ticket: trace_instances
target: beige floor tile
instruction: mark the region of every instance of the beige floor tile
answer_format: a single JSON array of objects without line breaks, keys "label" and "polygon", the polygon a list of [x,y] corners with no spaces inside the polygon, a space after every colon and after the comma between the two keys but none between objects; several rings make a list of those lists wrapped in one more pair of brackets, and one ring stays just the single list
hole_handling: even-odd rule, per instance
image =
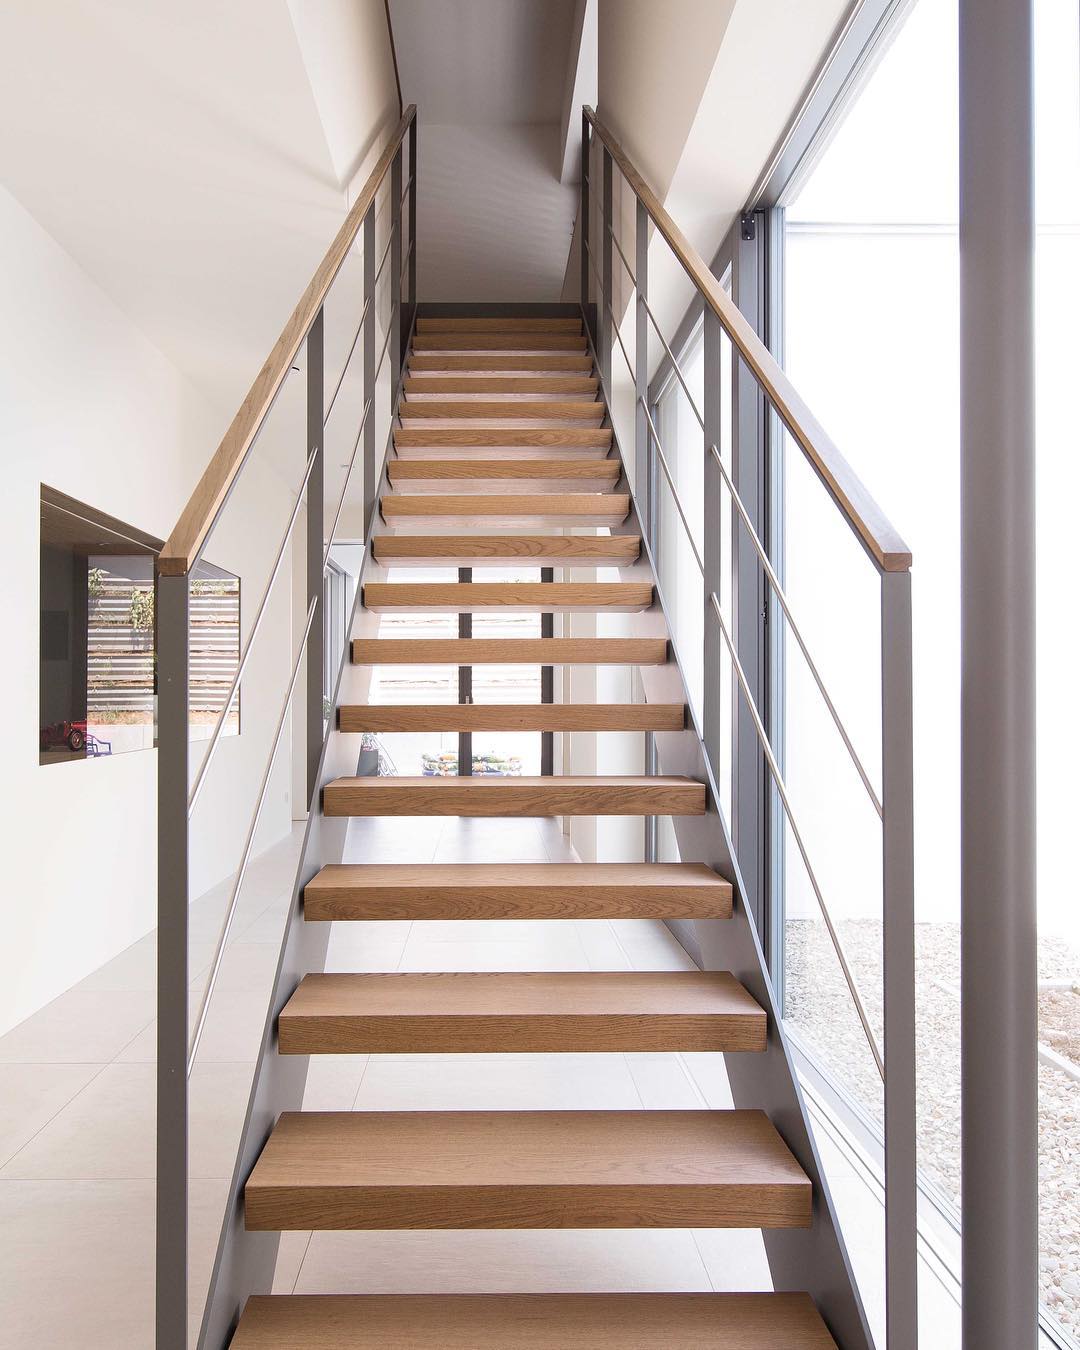
[{"label": "beige floor tile", "polygon": [[399,968],[408,971],[496,971],[589,970],[590,966],[584,951],[575,939],[573,944],[561,936],[550,941],[444,942],[411,939],[406,945]]},{"label": "beige floor tile", "polygon": [[432,1292],[655,1291],[707,1291],[711,1285],[691,1234],[685,1230],[543,1230],[486,1232],[478,1231],[424,1232],[314,1233],[296,1285],[296,1293],[428,1291]]},{"label": "beige floor tile", "polygon": [[770,1292],[773,1286],[762,1237],[758,1229],[703,1229],[694,1231],[694,1237],[714,1288],[719,1292]]},{"label": "beige floor tile", "polygon": [[347,1111],[352,1109],[368,1064],[368,1055],[318,1055],[310,1057],[303,1106],[304,1111]]},{"label": "beige floor tile", "polygon": [[60,996],[0,1038],[0,1063],[101,1063],[110,1061],[154,1018],[155,994],[145,990],[95,990],[73,989]]},{"label": "beige floor tile", "polygon": [[648,1109],[702,1109],[706,1104],[677,1055],[665,1053],[634,1053],[625,1055],[625,1059],[643,1106]]},{"label": "beige floor tile", "polygon": [[104,1066],[92,1064],[0,1064],[0,1099],[4,1104],[0,1117],[0,1167],[25,1145],[94,1078]]}]

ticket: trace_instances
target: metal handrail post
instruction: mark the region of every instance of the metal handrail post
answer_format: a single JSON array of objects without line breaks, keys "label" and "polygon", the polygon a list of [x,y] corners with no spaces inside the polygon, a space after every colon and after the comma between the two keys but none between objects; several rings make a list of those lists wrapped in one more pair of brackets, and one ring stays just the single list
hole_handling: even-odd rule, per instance
[{"label": "metal handrail post", "polygon": [[156,575],[155,620],[157,715],[158,873],[157,1008],[156,1277],[155,1350],[187,1350],[188,1100],[186,1064],[188,1032],[188,818],[187,801],[189,766],[188,698],[189,680],[189,575],[160,575]]},{"label": "metal handrail post", "polygon": [[603,151],[602,250],[602,305],[598,319],[602,338],[599,350],[602,373],[609,388],[611,380],[613,337],[616,322],[613,311],[613,256],[610,227],[613,227],[613,161],[606,146]]},{"label": "metal handrail post", "polygon": [[[373,201],[363,221],[363,304],[367,311],[367,320],[363,336],[363,384],[365,401],[374,402],[374,389],[376,372],[375,273],[375,202]],[[362,518],[366,525],[374,508],[378,484],[378,468],[376,448],[376,420],[373,416],[368,418],[364,428],[362,473],[363,495]]]},{"label": "metal handrail post", "polygon": [[644,506],[643,524],[651,546],[654,505],[649,478],[649,435],[643,406],[647,403],[649,382],[647,293],[648,283],[648,217],[642,204],[637,201],[635,224],[636,266],[635,391],[635,487],[638,504]]},{"label": "metal handrail post", "polygon": [[390,346],[393,364],[391,385],[395,384],[402,359],[401,336],[401,293],[403,261],[401,199],[402,201],[402,151],[399,147],[391,168],[391,272],[390,309],[388,320],[391,329]]},{"label": "metal handrail post", "polygon": [[916,1092],[914,917],[913,731],[911,578],[907,572],[881,574],[883,919],[884,1095],[886,1298],[886,1339],[889,1350],[915,1350],[918,1330],[917,1277]]},{"label": "metal handrail post", "polygon": [[580,268],[580,300],[586,324],[590,330],[595,345],[596,333],[590,319],[589,308],[589,297],[590,293],[588,244],[590,223],[590,177],[591,127],[587,117],[583,112],[582,119],[582,153],[579,222]]},{"label": "metal handrail post", "polygon": [[324,453],[324,308],[321,307],[310,329],[306,344],[307,370],[307,454],[315,456],[307,483],[306,544],[307,602],[316,608],[307,652],[306,705],[306,805],[311,803],[317,786],[318,768],[324,736],[323,697],[323,615]]},{"label": "metal handrail post", "polygon": [[720,779],[722,728],[732,715],[732,707],[724,708],[721,701],[722,677],[722,657],[721,636],[704,612],[709,608],[711,594],[722,595],[722,513],[725,505],[722,479],[717,464],[706,448],[721,441],[721,330],[719,320],[708,308],[704,313],[703,346],[704,376],[704,563],[702,600],[703,661],[704,682],[702,719],[704,745],[718,783]]},{"label": "metal handrail post", "polygon": [[[409,308],[409,323],[403,326],[403,341],[407,344],[407,336],[414,326],[417,304],[417,219],[418,163],[417,159],[418,143],[417,122],[415,118],[410,126],[409,139],[409,166],[410,174],[408,190],[409,218],[408,286]],[[401,354],[402,363],[404,363],[407,353],[403,347]]]}]

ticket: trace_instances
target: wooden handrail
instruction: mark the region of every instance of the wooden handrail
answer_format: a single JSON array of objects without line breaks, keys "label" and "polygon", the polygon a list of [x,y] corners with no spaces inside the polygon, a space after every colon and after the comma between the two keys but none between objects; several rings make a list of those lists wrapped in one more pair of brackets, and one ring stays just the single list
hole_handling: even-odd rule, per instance
[{"label": "wooden handrail", "polygon": [[366,215],[415,117],[416,105],[409,105],[278,339],[198,483],[159,556],[156,567],[162,575],[184,575],[190,571],[269,410],[356,237]]},{"label": "wooden handrail", "polygon": [[911,568],[912,556],[906,544],[802,399],[787,376],[700,255],[671,218],[648,183],[636,169],[617,140],[589,106],[583,111],[669,247],[716,317],[817,474],[878,566],[885,572],[905,572]]}]

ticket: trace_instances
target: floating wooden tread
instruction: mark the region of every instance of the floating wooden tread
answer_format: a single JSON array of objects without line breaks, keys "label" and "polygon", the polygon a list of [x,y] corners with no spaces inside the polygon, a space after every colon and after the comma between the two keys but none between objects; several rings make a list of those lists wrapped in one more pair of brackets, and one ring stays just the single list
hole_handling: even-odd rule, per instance
[{"label": "floating wooden tread", "polygon": [[430,536],[381,534],[373,540],[375,561],[396,566],[408,564],[435,566],[444,561],[453,567],[505,566],[507,561],[522,563],[534,562],[537,566],[570,565],[577,567],[589,565],[620,566],[638,561],[641,541],[634,535],[478,535]]},{"label": "floating wooden tread", "polygon": [[766,1044],[766,1013],[735,978],[726,972],[681,971],[613,972],[370,974],[307,974],[278,1017],[279,1050],[286,1054],[434,1054],[536,1053],[761,1052]]},{"label": "floating wooden tread", "polygon": [[413,353],[409,360],[410,372],[439,371],[464,371],[508,373],[514,371],[580,371],[591,372],[593,368],[592,355],[585,351],[579,353],[549,352],[507,352],[497,354],[486,353],[432,352]]},{"label": "floating wooden tread", "polygon": [[729,919],[732,913],[732,885],[702,863],[589,864],[585,863],[496,864],[335,864],[324,867],[304,888],[304,918],[309,921],[351,920],[704,918]]},{"label": "floating wooden tread", "polygon": [[421,448],[529,446],[550,449],[576,448],[610,450],[613,430],[609,427],[553,427],[489,427],[399,427],[394,430],[395,449]]},{"label": "floating wooden tread", "polygon": [[407,400],[419,396],[516,396],[527,395],[539,397],[574,394],[595,397],[599,390],[598,377],[566,375],[503,376],[492,374],[449,376],[417,375],[404,377],[403,390]]},{"label": "floating wooden tread", "polygon": [[414,351],[421,353],[449,351],[502,352],[507,351],[566,351],[585,352],[587,344],[585,335],[566,333],[532,332],[497,333],[479,331],[467,333],[443,333],[415,334],[413,340]]},{"label": "floating wooden tread", "polygon": [[706,807],[705,785],[688,778],[651,776],[562,776],[530,777],[372,777],[338,778],[323,788],[323,814],[333,817],[404,816],[476,816],[635,815],[703,815]]},{"label": "floating wooden tread", "polygon": [[468,613],[495,607],[506,613],[525,612],[557,613],[602,611],[626,613],[643,611],[653,604],[653,588],[650,582],[478,582],[421,583],[377,582],[363,585],[362,600],[364,608],[375,613],[396,613],[414,610]]},{"label": "floating wooden tread", "polygon": [[419,317],[416,323],[416,332],[423,334],[446,332],[497,332],[513,331],[581,333],[582,323],[580,318],[571,316],[561,317],[505,316],[476,317],[450,316],[446,317]]},{"label": "floating wooden tread", "polygon": [[245,1186],[245,1219],[248,1230],[439,1229],[693,1227],[808,1227],[811,1219],[811,1184],[764,1112],[754,1110],[557,1111],[283,1113],[271,1134]]},{"label": "floating wooden tread", "polygon": [[659,1350],[837,1350],[810,1296],[804,1293],[714,1293],[554,1294],[256,1295],[248,1299],[230,1347],[237,1350]]},{"label": "floating wooden tread", "polygon": [[402,419],[488,419],[504,421],[516,419],[535,419],[574,420],[599,422],[605,413],[605,406],[597,401],[539,400],[506,400],[492,401],[475,399],[456,401],[423,400],[400,405],[399,412]]},{"label": "floating wooden tread", "polygon": [[467,704],[344,705],[338,708],[338,727],[345,732],[382,732],[553,731],[662,731],[683,730],[685,723],[684,704],[636,703],[608,704],[541,703],[537,704]]},{"label": "floating wooden tread", "polygon": [[460,521],[469,528],[501,525],[512,528],[534,525],[539,521],[553,526],[572,525],[609,525],[622,523],[630,513],[629,494],[569,492],[565,493],[506,494],[492,495],[471,494],[439,495],[396,493],[383,494],[380,504],[383,517],[388,524],[437,524],[452,520]]},{"label": "floating wooden tread", "polygon": [[659,665],[668,662],[668,642],[662,638],[412,639],[361,638],[352,640],[351,657],[354,664],[426,664],[467,665],[492,664],[560,665]]},{"label": "floating wooden tread", "polygon": [[614,487],[622,474],[620,461],[609,458],[580,458],[568,460],[544,458],[517,459],[502,458],[498,459],[408,459],[390,460],[387,474],[395,491],[433,491],[505,493],[509,491],[520,492],[603,491]]}]

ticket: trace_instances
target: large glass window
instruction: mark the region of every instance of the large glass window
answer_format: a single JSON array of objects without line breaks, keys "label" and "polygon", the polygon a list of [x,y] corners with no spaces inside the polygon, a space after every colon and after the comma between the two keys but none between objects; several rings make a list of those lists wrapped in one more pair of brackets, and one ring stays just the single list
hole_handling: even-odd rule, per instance
[{"label": "large glass window", "polygon": [[[919,1160],[928,1194],[955,1220],[959,1191],[959,712],[958,101],[956,0],[918,0],[815,167],[785,204],[785,360],[797,386],[913,549]],[[1080,44],[1077,6],[1064,0],[1036,0],[1038,513],[1040,1117],[1041,1295],[1051,1329],[1080,1336],[1080,1211],[1075,1184],[1076,1119],[1080,1118],[1080,933],[1071,840],[1076,795],[1070,776],[1080,748],[1071,595],[1072,507],[1080,482],[1071,394],[1080,275]],[[823,888],[880,1032],[880,837],[876,823],[795,646],[783,642],[777,682],[786,776]],[[795,611],[872,778],[879,776],[879,679],[876,576],[796,450],[787,446],[777,473],[782,486],[784,572]],[[872,1119],[880,1117],[880,1086],[799,858],[787,833],[779,829],[785,917],[784,1015],[828,1079]]]}]

